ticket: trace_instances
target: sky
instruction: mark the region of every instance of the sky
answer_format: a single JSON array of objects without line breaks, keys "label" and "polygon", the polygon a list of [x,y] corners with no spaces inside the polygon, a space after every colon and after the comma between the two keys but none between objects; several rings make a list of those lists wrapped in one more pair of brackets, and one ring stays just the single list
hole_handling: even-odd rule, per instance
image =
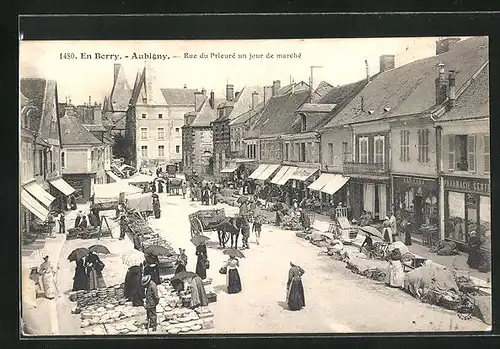
[{"label": "sky", "polygon": [[[145,53],[156,54],[170,59],[148,60],[156,72],[156,88],[190,88],[214,91],[216,98],[224,97],[226,83],[233,84],[236,92],[246,85],[270,86],[274,80],[280,80],[283,87],[292,80],[309,82],[312,66],[322,66],[314,69],[314,88],[323,80],[335,86],[354,82],[366,77],[366,59],[371,75],[379,72],[379,55],[394,54],[396,67],[434,55],[437,37],[415,38],[314,39],[260,40],[148,41],[20,41],[20,76],[52,79],[57,81],[60,103],[69,95],[73,104],[87,103],[90,95],[92,103],[102,102],[112,89],[114,64],[121,63],[129,84],[133,88],[136,73],[144,67],[145,61],[140,55]],[[235,54],[236,58],[216,58],[213,54]],[[290,54],[289,58],[277,58],[277,54]],[[264,56],[249,59],[250,53]],[[201,53],[207,54],[208,58],[200,58]],[[102,57],[97,60],[96,53]],[[117,61],[113,55],[119,55]],[[186,52],[191,58],[185,57]],[[138,59],[133,59],[135,53]]]}]

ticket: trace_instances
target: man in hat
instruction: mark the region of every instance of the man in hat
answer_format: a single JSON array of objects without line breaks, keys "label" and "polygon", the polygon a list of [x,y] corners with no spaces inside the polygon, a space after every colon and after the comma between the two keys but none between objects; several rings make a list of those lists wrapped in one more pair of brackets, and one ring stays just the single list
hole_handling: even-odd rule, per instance
[{"label": "man in hat", "polygon": [[142,284],[146,289],[145,307],[146,311],[147,321],[147,328],[152,328],[153,331],[156,331],[157,325],[157,320],[156,307],[159,302],[159,298],[157,288],[157,286],[154,281],[151,280],[151,275],[145,275],[142,279]]}]

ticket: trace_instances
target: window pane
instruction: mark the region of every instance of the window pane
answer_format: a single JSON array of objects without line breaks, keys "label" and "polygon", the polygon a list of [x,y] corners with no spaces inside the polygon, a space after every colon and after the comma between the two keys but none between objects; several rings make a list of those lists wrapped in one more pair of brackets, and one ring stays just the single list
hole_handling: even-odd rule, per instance
[{"label": "window pane", "polygon": [[475,171],[475,135],[469,135],[468,138],[468,167],[469,171]]},{"label": "window pane", "polygon": [[449,192],[448,197],[449,217],[446,232],[447,237],[451,238],[456,240],[465,241],[465,194],[453,192]]}]

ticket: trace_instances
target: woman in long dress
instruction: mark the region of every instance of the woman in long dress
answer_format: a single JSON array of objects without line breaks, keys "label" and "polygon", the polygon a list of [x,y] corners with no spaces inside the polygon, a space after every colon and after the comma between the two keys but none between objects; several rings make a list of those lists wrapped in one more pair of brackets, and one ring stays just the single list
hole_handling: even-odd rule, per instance
[{"label": "woman in long dress", "polygon": [[389,221],[389,217],[386,216],[384,221],[383,224],[383,233],[384,241],[387,243],[392,243],[392,235],[391,224]]},{"label": "woman in long dress", "polygon": [[186,267],[188,259],[187,255],[185,253],[185,249],[183,249],[179,248],[179,252],[180,252],[177,258],[176,264],[176,268],[174,272],[176,274],[180,273],[181,272],[186,271]]},{"label": "woman in long dress", "polygon": [[132,302],[133,306],[143,306],[143,300],[145,297],[144,287],[142,285],[142,266],[131,266],[128,270],[125,278],[124,289],[124,294],[125,298]]},{"label": "woman in long dress", "polygon": [[146,258],[146,262],[144,265],[144,270],[143,275],[150,275],[152,280],[154,281],[156,285],[160,285],[161,283],[160,279],[159,266],[159,261],[158,256],[152,254],[148,254],[144,257]]},{"label": "woman in long dress", "polygon": [[40,265],[39,272],[40,274],[44,292],[46,298],[51,299],[55,298],[57,291],[55,279],[55,272],[49,260],[49,256],[44,256],[44,262]]},{"label": "woman in long dress", "polygon": [[90,252],[85,258],[84,266],[85,266],[86,273],[88,280],[88,289],[91,290],[107,287],[106,286],[102,273],[105,266],[98,256],[96,252]]},{"label": "woman in long dress", "polygon": [[85,290],[87,289],[87,284],[88,284],[86,272],[85,271],[84,260],[83,258],[81,259],[76,261],[76,265],[75,272],[73,280],[73,286],[72,290],[74,291]]},{"label": "woman in long dress", "polygon": [[230,294],[239,293],[242,289],[240,276],[238,271],[239,263],[238,259],[235,257],[230,257],[230,259],[225,263],[224,267],[227,268],[226,278],[227,292]]},{"label": "woman in long dress", "polygon": [[286,299],[289,309],[293,311],[299,310],[305,306],[305,299],[303,286],[301,277],[305,272],[301,267],[290,262],[290,267],[289,274],[287,284],[287,299]]},{"label": "woman in long dress", "polygon": [[388,286],[395,287],[399,288],[404,286],[404,280],[405,276],[401,259],[401,254],[399,249],[394,249],[391,253],[389,257],[389,265],[386,276],[385,282]]},{"label": "woman in long dress", "polygon": [[207,256],[207,250],[206,245],[203,243],[196,247],[197,262],[196,267],[196,273],[202,280],[206,279],[206,264],[208,259]]},{"label": "woman in long dress", "polygon": [[196,277],[193,277],[190,283],[191,293],[191,300],[190,307],[194,309],[195,308],[202,306],[207,306],[208,304],[208,300],[204,286],[202,280],[199,276],[194,276]]},{"label": "woman in long dress", "polygon": [[156,219],[160,218],[161,214],[160,202],[157,195],[155,196],[153,196],[153,207],[154,215]]}]

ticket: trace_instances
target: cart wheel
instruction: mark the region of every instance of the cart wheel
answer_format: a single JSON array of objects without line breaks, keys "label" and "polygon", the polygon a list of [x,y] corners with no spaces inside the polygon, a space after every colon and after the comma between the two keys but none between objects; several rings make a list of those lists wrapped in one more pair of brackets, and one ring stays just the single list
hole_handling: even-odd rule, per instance
[{"label": "cart wheel", "polygon": [[203,227],[199,219],[195,217],[195,218],[192,219],[191,224],[191,234],[193,238],[195,235],[199,235],[203,234]]},{"label": "cart wheel", "polygon": [[223,231],[223,242],[224,244],[228,243],[228,242],[230,238],[230,233],[226,231]]}]

